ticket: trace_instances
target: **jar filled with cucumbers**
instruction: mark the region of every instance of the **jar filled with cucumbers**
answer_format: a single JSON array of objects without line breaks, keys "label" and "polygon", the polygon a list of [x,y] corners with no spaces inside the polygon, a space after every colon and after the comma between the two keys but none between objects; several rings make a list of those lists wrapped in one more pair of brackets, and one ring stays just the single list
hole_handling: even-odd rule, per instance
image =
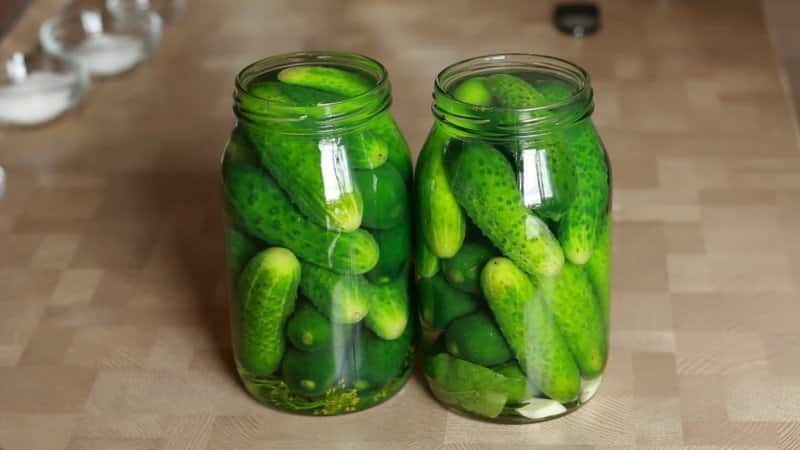
[{"label": "jar filled with cucumbers", "polygon": [[412,371],[414,326],[409,296],[410,288],[411,225],[409,200],[412,168],[407,144],[390,113],[391,91],[385,67],[370,58],[350,53],[322,52],[285,54],[261,60],[243,69],[236,78],[234,111],[238,120],[223,156],[222,171],[233,346],[238,372],[247,391],[257,400],[276,409],[307,415],[334,415],[362,410],[388,399],[402,387]]},{"label": "jar filled with cucumbers", "polygon": [[433,112],[436,120],[416,164],[416,270],[426,378],[433,394],[452,410],[492,421],[524,423],[545,420],[568,413],[589,400],[597,390],[606,364],[608,350],[610,239],[610,171],[606,153],[591,119],[593,108],[592,91],[586,71],[571,63],[557,58],[525,54],[504,54],[474,58],[452,65],[440,72],[435,83]]}]

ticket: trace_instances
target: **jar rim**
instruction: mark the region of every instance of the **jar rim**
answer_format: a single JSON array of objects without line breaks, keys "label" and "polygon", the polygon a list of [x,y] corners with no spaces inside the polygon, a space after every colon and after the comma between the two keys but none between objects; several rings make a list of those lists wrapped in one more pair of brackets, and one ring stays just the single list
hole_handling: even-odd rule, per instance
[{"label": "jar rim", "polygon": [[[352,52],[328,51],[300,51],[269,56],[249,64],[239,71],[235,78],[234,111],[238,117],[240,112],[244,115],[264,120],[271,120],[281,122],[296,122],[307,121],[321,127],[334,127],[357,116],[371,117],[387,108],[391,100],[391,89],[386,68],[379,61],[364,55]],[[370,89],[357,95],[339,100],[309,106],[305,105],[296,105],[260,97],[249,90],[251,83],[267,73],[304,65],[318,65],[353,70],[368,79],[372,85]],[[274,115],[241,109],[240,101],[243,96],[255,101],[265,107],[274,109]]]},{"label": "jar rim", "polygon": [[[580,66],[568,60],[558,57],[533,53],[514,52],[483,55],[470,58],[448,65],[437,74],[434,84],[433,101],[432,109],[435,117],[441,119],[451,116],[460,123],[491,124],[504,132],[522,133],[527,129],[579,121],[593,112],[593,93],[588,72]],[[570,96],[532,107],[516,108],[499,105],[477,105],[461,101],[454,96],[452,87],[459,82],[472,77],[497,73],[508,73],[509,69],[515,72],[524,72],[549,74],[562,81],[569,83],[573,89]],[[546,110],[549,114],[543,115]]]}]

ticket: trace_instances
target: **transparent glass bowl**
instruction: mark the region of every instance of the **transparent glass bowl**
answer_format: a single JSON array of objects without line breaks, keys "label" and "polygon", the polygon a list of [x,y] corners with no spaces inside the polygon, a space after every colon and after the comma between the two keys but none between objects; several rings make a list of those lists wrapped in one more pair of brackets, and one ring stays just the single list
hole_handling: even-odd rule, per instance
[{"label": "transparent glass bowl", "polygon": [[170,24],[182,17],[185,12],[187,4],[186,0],[106,0],[106,7],[115,15],[122,16],[134,13],[148,11],[154,11],[160,15],[165,24]]},{"label": "transparent glass bowl", "polygon": [[162,29],[162,18],[154,11],[140,11],[122,15],[111,14],[109,10],[91,9],[68,9],[62,14],[46,20],[40,28],[40,42],[45,51],[50,54],[63,59],[77,62],[88,70],[92,76],[101,77],[113,76],[129,71],[148,58],[159,43]]},{"label": "transparent glass bowl", "polygon": [[72,61],[54,58],[42,53],[24,54],[19,51],[3,57],[1,62],[3,66],[0,70],[0,125],[21,126],[33,126],[53,120],[79,104],[89,85],[89,76],[87,71],[81,66]]}]

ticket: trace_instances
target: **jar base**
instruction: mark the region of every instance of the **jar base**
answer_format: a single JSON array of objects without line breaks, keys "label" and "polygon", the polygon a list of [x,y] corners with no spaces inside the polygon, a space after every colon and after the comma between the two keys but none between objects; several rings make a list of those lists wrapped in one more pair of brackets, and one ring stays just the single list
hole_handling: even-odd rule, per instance
[{"label": "jar base", "polygon": [[353,413],[365,410],[380,404],[391,398],[402,389],[410,377],[413,370],[413,365],[407,365],[401,373],[380,389],[360,390],[339,385],[334,385],[323,395],[316,397],[308,397],[293,393],[285,382],[277,377],[264,377],[256,378],[240,373],[240,378],[247,393],[260,404],[279,411],[294,414],[310,416],[332,416]]}]

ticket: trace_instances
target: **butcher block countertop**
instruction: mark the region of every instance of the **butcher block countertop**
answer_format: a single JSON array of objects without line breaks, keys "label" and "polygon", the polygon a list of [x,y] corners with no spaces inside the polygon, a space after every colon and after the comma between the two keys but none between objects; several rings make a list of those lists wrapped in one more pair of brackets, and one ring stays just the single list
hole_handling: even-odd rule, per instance
[{"label": "butcher block countertop", "polygon": [[[551,25],[551,1],[334,1],[190,0],[186,16],[166,29],[154,58],[129,74],[94,84],[79,109],[53,123],[33,129],[0,129],[0,162],[7,174],[6,192],[0,203],[0,446],[1,450],[232,449],[360,450],[597,449],[800,449],[800,153],[795,122],[780,66],[756,0],[663,1],[651,0],[603,1],[603,30],[591,38],[576,40],[557,33]],[[269,410],[247,397],[232,370],[225,294],[219,177],[219,156],[232,126],[232,79],[242,66],[270,54],[313,49],[353,50],[384,62],[393,84],[395,116],[416,153],[431,125],[430,96],[434,76],[446,65],[466,57],[495,52],[526,51],[556,55],[578,62],[590,71],[596,91],[596,119],[613,164],[614,241],[611,355],[603,386],[589,405],[566,417],[539,425],[503,426],[471,420],[449,412],[432,399],[418,374],[391,401],[365,412],[330,418],[301,417]],[[35,46],[39,22],[57,11],[60,0],[36,0],[0,45],[2,51]]]}]

